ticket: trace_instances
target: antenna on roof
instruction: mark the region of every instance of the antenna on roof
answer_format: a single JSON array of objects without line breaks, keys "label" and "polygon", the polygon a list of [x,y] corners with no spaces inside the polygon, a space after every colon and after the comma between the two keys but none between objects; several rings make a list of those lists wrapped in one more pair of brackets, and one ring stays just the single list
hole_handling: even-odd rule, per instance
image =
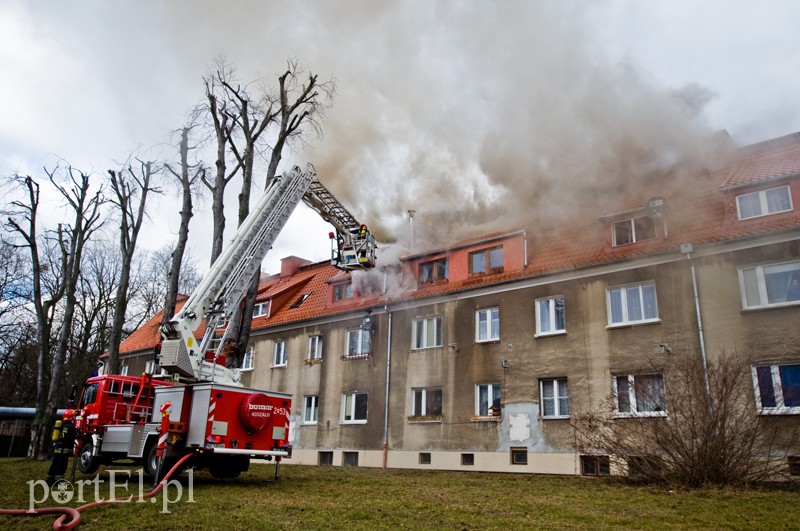
[{"label": "antenna on roof", "polygon": [[651,219],[656,220],[662,219],[663,224],[663,237],[665,240],[668,236],[667,215],[669,209],[666,200],[662,197],[656,196],[649,199],[646,203],[644,210],[646,216]]},{"label": "antenna on roof", "polygon": [[408,212],[409,217],[410,237],[410,246],[413,251],[414,248],[414,240],[413,223],[413,219],[416,212],[417,211],[413,209],[409,209]]}]

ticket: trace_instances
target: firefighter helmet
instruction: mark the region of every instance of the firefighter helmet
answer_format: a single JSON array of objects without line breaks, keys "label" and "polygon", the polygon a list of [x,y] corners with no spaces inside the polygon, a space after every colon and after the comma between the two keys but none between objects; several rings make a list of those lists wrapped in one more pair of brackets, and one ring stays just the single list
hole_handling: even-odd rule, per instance
[{"label": "firefighter helmet", "polygon": [[72,409],[68,409],[64,411],[63,416],[63,420],[70,420],[74,419],[76,411]]}]

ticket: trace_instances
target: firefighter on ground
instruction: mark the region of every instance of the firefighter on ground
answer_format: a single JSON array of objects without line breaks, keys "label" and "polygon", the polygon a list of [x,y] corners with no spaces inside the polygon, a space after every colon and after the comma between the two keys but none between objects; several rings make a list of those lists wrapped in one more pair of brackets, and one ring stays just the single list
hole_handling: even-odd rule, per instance
[{"label": "firefighter on ground", "polygon": [[48,485],[54,484],[56,476],[64,476],[67,469],[70,456],[73,454],[75,441],[78,432],[74,425],[75,410],[71,409],[67,409],[63,414],[63,420],[56,420],[52,437],[54,445],[54,453],[51,465],[49,469],[47,480]]}]

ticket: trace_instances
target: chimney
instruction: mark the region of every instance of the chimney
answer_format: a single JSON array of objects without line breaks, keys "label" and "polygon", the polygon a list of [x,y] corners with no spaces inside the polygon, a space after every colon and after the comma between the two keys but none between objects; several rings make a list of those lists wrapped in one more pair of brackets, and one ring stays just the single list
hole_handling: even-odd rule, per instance
[{"label": "chimney", "polygon": [[301,267],[311,264],[311,262],[307,260],[294,256],[289,256],[281,259],[281,267],[280,278],[283,279],[292,276]]}]

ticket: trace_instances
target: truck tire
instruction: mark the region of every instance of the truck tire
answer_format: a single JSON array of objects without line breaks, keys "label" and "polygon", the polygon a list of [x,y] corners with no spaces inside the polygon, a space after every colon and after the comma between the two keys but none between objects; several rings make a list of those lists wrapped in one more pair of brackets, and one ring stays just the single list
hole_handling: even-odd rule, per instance
[{"label": "truck tire", "polygon": [[209,465],[209,471],[212,476],[217,479],[233,479],[237,477],[244,471],[248,470],[249,466],[249,458],[245,457],[214,457]]},{"label": "truck tire", "polygon": [[[165,456],[161,468],[159,476],[156,479],[156,474],[158,470],[158,463],[159,459],[157,456],[157,445],[153,445],[144,464],[145,466],[145,470],[152,479],[157,482],[160,482],[177,462],[179,458]],[[183,468],[182,466],[175,474],[176,475],[180,473]]]},{"label": "truck tire", "polygon": [[81,472],[85,474],[92,474],[97,471],[101,464],[101,457],[93,455],[93,443],[85,443],[82,447],[78,456],[77,455],[78,463],[78,467]]}]

